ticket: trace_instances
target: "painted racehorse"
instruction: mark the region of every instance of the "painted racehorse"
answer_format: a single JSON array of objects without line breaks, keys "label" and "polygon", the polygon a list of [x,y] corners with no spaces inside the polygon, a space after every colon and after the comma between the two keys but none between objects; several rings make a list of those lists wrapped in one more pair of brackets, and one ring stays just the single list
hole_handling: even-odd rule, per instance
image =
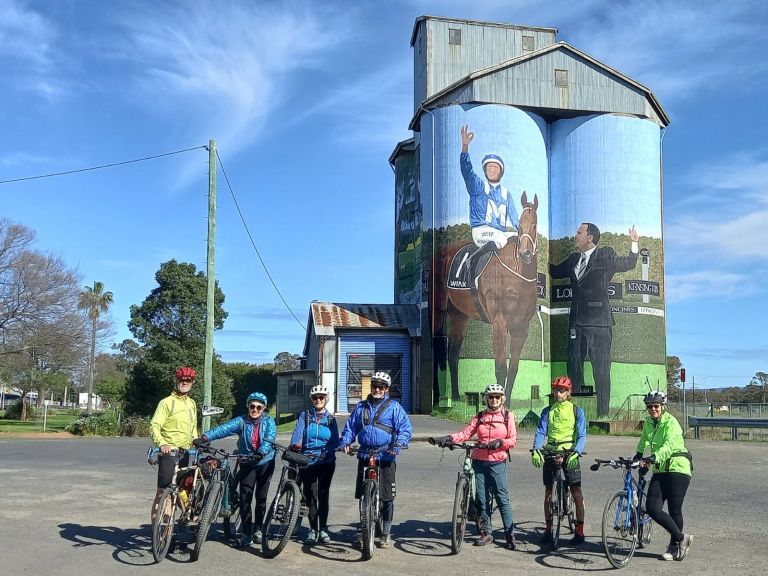
[{"label": "painted racehorse", "polygon": [[[456,289],[448,286],[449,269],[454,256],[465,243],[457,242],[450,244],[442,250],[435,268],[439,276],[436,280],[437,295],[436,302],[436,336],[446,336],[446,321],[448,325],[447,361],[450,374],[452,399],[460,399],[458,376],[459,357],[467,329],[469,319],[482,320],[491,324],[496,382],[505,387],[508,403],[516,376],[521,352],[529,331],[529,323],[535,311],[537,292],[537,218],[538,196],[534,195],[533,203],[528,201],[526,191],[520,198],[522,207],[517,237],[511,237],[504,247],[494,252],[479,279],[477,291],[477,305],[469,289]],[[439,369],[445,369],[445,352],[435,351]],[[507,356],[507,340],[509,345]]]}]

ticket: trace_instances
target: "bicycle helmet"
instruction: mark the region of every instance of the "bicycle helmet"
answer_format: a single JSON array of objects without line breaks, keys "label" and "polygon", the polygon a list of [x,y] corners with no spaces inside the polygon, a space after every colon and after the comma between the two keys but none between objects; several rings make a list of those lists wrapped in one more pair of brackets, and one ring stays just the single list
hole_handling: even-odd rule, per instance
[{"label": "bicycle helmet", "polygon": [[390,375],[386,372],[380,371],[376,371],[371,378],[371,383],[376,382],[382,383],[389,387],[391,386],[391,379]]},{"label": "bicycle helmet", "polygon": [[323,384],[317,384],[310,389],[309,394],[310,398],[317,395],[323,395],[328,396],[329,392],[328,388]]},{"label": "bicycle helmet", "polygon": [[558,388],[562,388],[571,391],[572,389],[572,384],[570,379],[566,376],[559,376],[554,379],[551,386],[552,389]]},{"label": "bicycle helmet", "polygon": [[505,388],[501,385],[493,383],[486,386],[484,393],[485,395],[492,394],[500,394],[505,395]]},{"label": "bicycle helmet", "polygon": [[192,368],[187,366],[183,366],[176,369],[175,373],[174,375],[176,379],[189,378],[196,379],[196,371]]},{"label": "bicycle helmet", "polygon": [[268,404],[267,397],[263,393],[259,392],[253,392],[247,397],[246,402],[246,407],[248,407],[251,402],[255,401],[259,402],[263,404],[265,409],[267,408]]},{"label": "bicycle helmet", "polygon": [[652,404],[659,404],[663,406],[667,405],[667,397],[661,390],[655,390],[648,393],[644,398],[644,402],[646,406]]}]

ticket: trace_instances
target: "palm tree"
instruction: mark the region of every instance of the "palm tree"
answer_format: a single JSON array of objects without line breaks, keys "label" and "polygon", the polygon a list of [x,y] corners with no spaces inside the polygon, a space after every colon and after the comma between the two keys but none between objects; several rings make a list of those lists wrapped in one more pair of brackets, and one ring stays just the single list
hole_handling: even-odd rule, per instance
[{"label": "palm tree", "polygon": [[104,292],[104,284],[99,281],[95,281],[93,287],[85,286],[83,291],[79,294],[79,308],[86,310],[91,321],[91,343],[89,363],[88,394],[87,412],[91,412],[92,400],[95,366],[96,336],[100,314],[107,311],[113,300],[113,293],[109,291]]}]

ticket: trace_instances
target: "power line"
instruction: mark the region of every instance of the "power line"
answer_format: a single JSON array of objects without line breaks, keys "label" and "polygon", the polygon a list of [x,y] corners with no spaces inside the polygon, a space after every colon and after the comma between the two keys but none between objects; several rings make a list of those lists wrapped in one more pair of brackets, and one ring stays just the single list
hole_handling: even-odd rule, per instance
[{"label": "power line", "polygon": [[140,162],[201,149],[207,149],[206,145],[194,147],[140,158],[96,166],[59,172],[5,180],[0,180],[0,184],[6,184],[37,179],[47,178],[102,169]]},{"label": "power line", "polygon": [[267,276],[276,292],[291,315],[301,327],[303,331],[307,331],[305,325],[300,321],[283,296],[271,275],[254,241],[240,208],[218,152],[216,149],[216,155],[223,174],[235,206],[242,223],[254,250]]}]

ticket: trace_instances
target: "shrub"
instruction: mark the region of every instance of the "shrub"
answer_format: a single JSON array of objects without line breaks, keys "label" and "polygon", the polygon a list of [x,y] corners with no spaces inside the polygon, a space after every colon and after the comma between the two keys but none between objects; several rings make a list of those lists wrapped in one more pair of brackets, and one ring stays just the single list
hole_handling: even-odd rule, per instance
[{"label": "shrub", "polygon": [[149,432],[150,418],[141,416],[128,416],[123,419],[120,434],[123,436],[132,436],[145,437],[149,436]]},{"label": "shrub", "polygon": [[86,435],[115,436],[119,435],[120,430],[117,415],[109,410],[98,414],[83,415],[66,427],[66,430],[72,434],[85,436]]},{"label": "shrub", "polygon": [[[5,418],[10,419],[20,420],[22,412],[22,401],[19,401],[7,407],[5,413]],[[27,404],[26,409],[26,414],[27,420],[34,420],[36,415],[36,409],[33,405]]]}]

